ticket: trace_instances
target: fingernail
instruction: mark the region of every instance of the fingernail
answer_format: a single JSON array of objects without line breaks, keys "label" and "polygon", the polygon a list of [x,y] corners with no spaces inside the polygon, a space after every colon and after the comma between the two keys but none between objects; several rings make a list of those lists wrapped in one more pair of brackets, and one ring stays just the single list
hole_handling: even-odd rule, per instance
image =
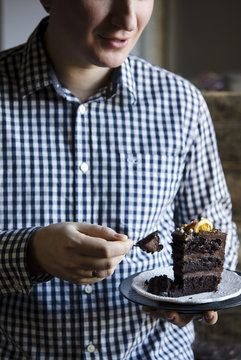
[{"label": "fingernail", "polygon": [[120,240],[127,241],[128,240],[128,236],[124,234],[115,233],[117,234],[113,235],[118,239]]}]

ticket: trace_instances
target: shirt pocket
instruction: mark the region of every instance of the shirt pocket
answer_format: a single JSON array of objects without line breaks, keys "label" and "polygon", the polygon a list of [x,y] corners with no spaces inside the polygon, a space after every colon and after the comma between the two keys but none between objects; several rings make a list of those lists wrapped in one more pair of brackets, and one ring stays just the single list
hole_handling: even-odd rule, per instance
[{"label": "shirt pocket", "polygon": [[158,225],[162,220],[162,215],[166,208],[172,204],[179,187],[180,180],[182,172],[182,157],[177,154],[167,153],[156,154],[144,153],[120,153],[120,222],[125,232],[132,240],[136,241],[153,231],[158,229]]}]

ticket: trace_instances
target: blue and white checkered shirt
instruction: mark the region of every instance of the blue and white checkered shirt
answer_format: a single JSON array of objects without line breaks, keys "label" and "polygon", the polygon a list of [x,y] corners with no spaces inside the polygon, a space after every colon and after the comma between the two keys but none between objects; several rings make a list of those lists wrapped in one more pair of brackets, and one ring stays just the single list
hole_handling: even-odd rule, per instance
[{"label": "blue and white checkered shirt", "polygon": [[[120,68],[114,70],[110,83],[84,103],[60,85],[49,63],[41,41],[41,35],[46,25],[45,19],[25,44],[0,54],[0,222],[1,226],[0,255],[0,359],[106,359],[117,360],[192,359],[193,324],[180,328],[162,320],[155,319],[143,312],[141,306],[127,301],[119,292],[119,285],[122,280],[132,274],[157,267],[171,265],[171,233],[175,227],[199,216],[211,218],[217,227],[228,233],[226,252],[226,268],[234,269],[237,261],[237,240],[235,227],[231,220],[231,205],[218,155],[213,127],[205,102],[199,92],[188,81],[133,56],[129,57]],[[147,254],[135,246],[119,265],[111,277],[93,285],[79,286],[46,275],[31,277],[26,268],[26,250],[29,239],[37,227],[64,221],[86,222],[105,225],[127,235],[135,242],[155,230],[159,230],[163,251],[156,254]]]}]

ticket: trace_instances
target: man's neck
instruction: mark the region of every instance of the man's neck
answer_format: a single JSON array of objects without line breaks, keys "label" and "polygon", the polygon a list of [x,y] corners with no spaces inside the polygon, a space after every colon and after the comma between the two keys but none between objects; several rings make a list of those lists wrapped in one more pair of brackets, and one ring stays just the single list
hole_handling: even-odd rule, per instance
[{"label": "man's neck", "polygon": [[60,81],[61,85],[71,91],[71,93],[75,95],[81,102],[84,102],[97,92],[102,86],[107,82],[110,75],[110,69],[102,68],[96,69],[100,71],[96,71],[95,69],[87,69],[75,68],[68,66],[59,67],[54,64],[55,71],[59,81]]},{"label": "man's neck", "polygon": [[108,80],[112,71],[111,69],[102,67],[93,66],[88,68],[82,67],[72,63],[69,61],[68,56],[63,56],[64,54],[59,54],[58,49],[51,45],[45,32],[44,40],[44,44],[49,57],[51,61],[56,74],[58,79],[62,86],[66,88],[70,91],[82,102],[84,102],[98,91],[102,87],[103,87]]}]

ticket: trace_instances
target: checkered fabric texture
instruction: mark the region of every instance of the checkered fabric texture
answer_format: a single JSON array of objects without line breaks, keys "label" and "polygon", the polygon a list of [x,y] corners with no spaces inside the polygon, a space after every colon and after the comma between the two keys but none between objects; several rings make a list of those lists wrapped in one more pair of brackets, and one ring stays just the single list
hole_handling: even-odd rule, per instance
[{"label": "checkered fabric texture", "polygon": [[[66,89],[61,87],[45,54],[41,39],[48,19],[44,19],[25,44],[0,54],[0,221],[1,227],[0,250],[0,359],[78,359],[145,360],[192,359],[193,324],[180,328],[160,319],[155,319],[143,312],[141,306],[127,301],[119,292],[119,283],[131,274],[157,267],[172,265],[170,233],[179,225],[201,216],[212,219],[216,227],[228,233],[225,267],[234,270],[237,260],[237,239],[235,226],[231,220],[231,204],[220,162],[212,123],[205,102],[197,89],[184,79],[136,57],[130,55],[120,68],[115,69],[109,83],[96,94],[83,104]],[[86,222],[108,226],[121,233],[125,233],[135,242],[157,229],[165,250],[156,254],[148,254],[135,247],[127,255],[110,278],[90,286],[78,286],[44,274],[38,277],[31,277],[26,268],[26,249],[30,237],[37,228],[53,223],[67,221]]]}]

